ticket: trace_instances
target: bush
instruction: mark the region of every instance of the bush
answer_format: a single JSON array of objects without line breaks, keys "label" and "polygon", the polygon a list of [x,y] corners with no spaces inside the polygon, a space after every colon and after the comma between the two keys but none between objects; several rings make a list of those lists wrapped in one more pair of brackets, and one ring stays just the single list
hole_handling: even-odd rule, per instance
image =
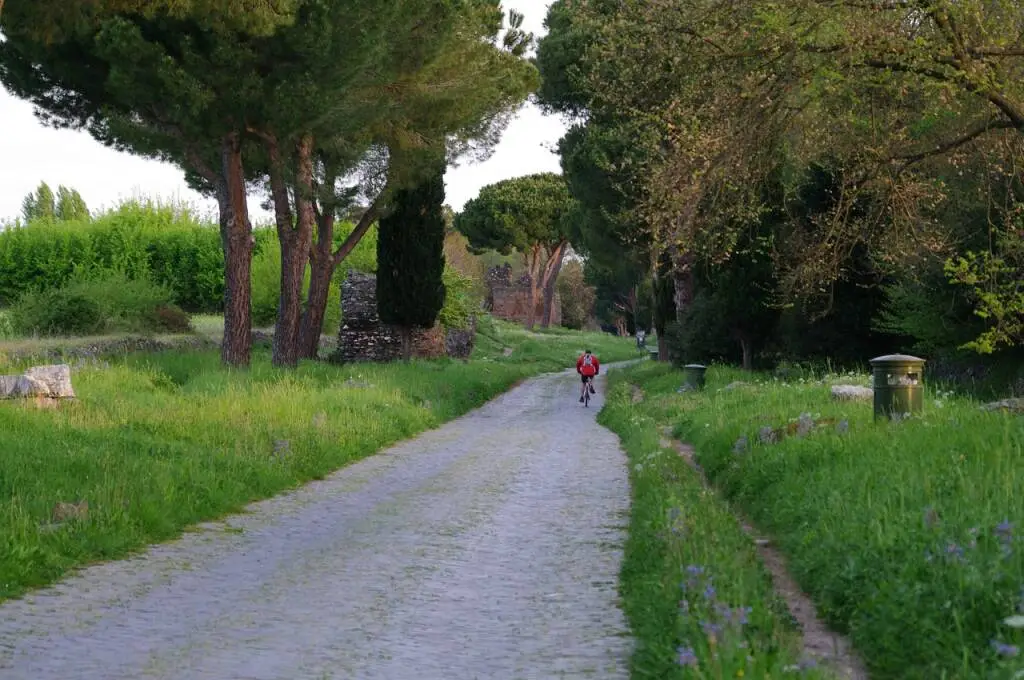
[{"label": "bush", "polygon": [[130,279],[125,273],[110,271],[79,276],[59,289],[32,291],[21,296],[10,312],[12,325],[15,331],[24,335],[85,335],[114,332],[144,332],[188,329],[188,316],[171,302],[172,292],[167,288],[143,278]]},{"label": "bush", "polygon": [[442,326],[447,329],[463,329],[469,327],[471,318],[480,310],[481,302],[477,282],[472,278],[451,267],[446,267],[443,278],[446,291],[445,302],[438,319]]},{"label": "bush", "polygon": [[[128,279],[147,278],[170,289],[172,302],[193,312],[219,312],[223,302],[223,256],[218,225],[203,222],[188,208],[180,205],[129,201],[93,220],[43,221],[8,228],[0,233],[0,304],[11,304],[27,292],[59,289],[80,276],[110,270],[122,271]],[[258,248],[264,239],[257,238]]]}]

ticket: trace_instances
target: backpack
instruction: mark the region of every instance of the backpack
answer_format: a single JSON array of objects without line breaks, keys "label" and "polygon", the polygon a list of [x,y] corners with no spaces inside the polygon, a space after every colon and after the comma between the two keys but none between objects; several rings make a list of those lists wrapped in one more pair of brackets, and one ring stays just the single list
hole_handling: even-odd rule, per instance
[{"label": "backpack", "polygon": [[584,355],[583,364],[583,366],[588,366],[588,367],[593,365],[593,355]]}]

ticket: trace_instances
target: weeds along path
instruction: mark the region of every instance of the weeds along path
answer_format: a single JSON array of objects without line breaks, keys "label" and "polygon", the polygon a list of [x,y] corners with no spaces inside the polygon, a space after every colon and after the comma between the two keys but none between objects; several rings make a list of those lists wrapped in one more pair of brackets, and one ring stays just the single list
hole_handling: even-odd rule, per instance
[{"label": "weeds along path", "polygon": [[629,506],[627,463],[614,434],[595,424],[605,381],[589,410],[577,403],[578,383],[574,373],[532,379],[476,411],[431,432],[352,465],[326,479],[250,507],[248,513],[200,526],[175,542],[155,546],[136,558],[93,566],[52,588],[0,605],[0,680],[236,679],[258,680],[349,679],[626,678],[631,645],[624,616],[617,605],[617,582]]}]

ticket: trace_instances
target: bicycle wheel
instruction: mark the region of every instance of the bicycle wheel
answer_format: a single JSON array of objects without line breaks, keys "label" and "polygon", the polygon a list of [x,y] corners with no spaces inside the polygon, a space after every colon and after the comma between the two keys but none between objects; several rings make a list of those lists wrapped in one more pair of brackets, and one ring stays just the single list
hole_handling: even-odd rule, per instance
[{"label": "bicycle wheel", "polygon": [[585,386],[584,393],[584,404],[586,408],[588,408],[591,395],[590,394],[590,380],[588,380]]}]

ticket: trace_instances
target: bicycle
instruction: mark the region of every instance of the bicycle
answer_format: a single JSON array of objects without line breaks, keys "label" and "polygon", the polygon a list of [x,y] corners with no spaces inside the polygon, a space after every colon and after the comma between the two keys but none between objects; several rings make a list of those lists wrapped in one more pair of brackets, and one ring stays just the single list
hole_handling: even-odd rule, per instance
[{"label": "bicycle", "polygon": [[593,380],[593,376],[586,376],[584,384],[584,404],[585,408],[588,408],[591,395],[592,384]]}]

